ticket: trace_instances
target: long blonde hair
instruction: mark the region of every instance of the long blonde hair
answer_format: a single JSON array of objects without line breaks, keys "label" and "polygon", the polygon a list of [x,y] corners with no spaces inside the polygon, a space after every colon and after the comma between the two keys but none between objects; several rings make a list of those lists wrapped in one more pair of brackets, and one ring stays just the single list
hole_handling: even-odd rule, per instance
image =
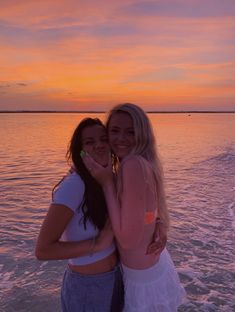
[{"label": "long blonde hair", "polygon": [[134,130],[136,145],[132,151],[132,154],[141,156],[148,161],[153,170],[154,176],[156,183],[157,201],[158,211],[158,216],[164,223],[167,228],[169,227],[169,215],[166,202],[166,198],[164,186],[163,169],[158,155],[156,146],[154,133],[149,119],[145,112],[138,106],[134,104],[129,103],[125,103],[116,106],[110,111],[107,119],[106,126],[108,130],[110,122],[113,115],[117,113],[126,113],[132,118]]}]

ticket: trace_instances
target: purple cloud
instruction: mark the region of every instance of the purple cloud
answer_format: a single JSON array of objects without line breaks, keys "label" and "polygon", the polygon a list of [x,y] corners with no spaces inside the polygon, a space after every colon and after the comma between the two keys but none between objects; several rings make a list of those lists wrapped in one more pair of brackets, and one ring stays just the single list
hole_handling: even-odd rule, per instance
[{"label": "purple cloud", "polygon": [[121,9],[123,14],[125,13],[129,15],[146,16],[175,17],[199,18],[212,17],[218,17],[233,16],[235,13],[235,1],[207,0],[166,0],[164,1],[137,1]]}]

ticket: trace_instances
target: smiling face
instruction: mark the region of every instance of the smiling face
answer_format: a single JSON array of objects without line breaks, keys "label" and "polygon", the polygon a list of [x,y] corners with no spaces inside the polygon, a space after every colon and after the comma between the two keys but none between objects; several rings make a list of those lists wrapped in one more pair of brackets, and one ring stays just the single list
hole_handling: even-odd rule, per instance
[{"label": "smiling face", "polygon": [[132,119],[128,113],[121,112],[117,112],[112,115],[112,116],[109,121],[108,128],[108,133],[109,143],[111,148],[115,155],[121,159],[126,156],[130,154],[136,144],[134,128]]},{"label": "smiling face", "polygon": [[99,125],[92,125],[94,126],[89,126],[83,129],[82,134],[82,149],[86,152],[96,161],[103,166],[105,166],[108,164],[108,160],[110,149],[108,143],[107,135],[105,130],[103,126]]}]

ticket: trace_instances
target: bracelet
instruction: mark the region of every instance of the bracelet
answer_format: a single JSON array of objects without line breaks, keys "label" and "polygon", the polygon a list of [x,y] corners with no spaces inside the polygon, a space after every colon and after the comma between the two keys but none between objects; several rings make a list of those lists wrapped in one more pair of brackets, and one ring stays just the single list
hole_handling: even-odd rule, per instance
[{"label": "bracelet", "polygon": [[158,217],[157,219],[156,217],[155,223],[158,224],[164,224],[164,222]]},{"label": "bracelet", "polygon": [[96,237],[95,235],[92,239],[90,249],[89,256],[91,257],[93,255],[95,246],[96,244]]}]

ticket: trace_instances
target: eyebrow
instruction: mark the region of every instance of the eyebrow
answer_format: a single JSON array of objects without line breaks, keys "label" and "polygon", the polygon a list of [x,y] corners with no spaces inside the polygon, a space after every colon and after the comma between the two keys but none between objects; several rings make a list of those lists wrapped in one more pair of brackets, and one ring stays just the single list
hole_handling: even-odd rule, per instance
[{"label": "eyebrow", "polygon": [[[94,137],[86,137],[84,138],[82,139],[84,140],[94,140]],[[100,138],[107,137],[107,134],[104,134],[99,137],[102,137]]]},{"label": "eyebrow", "polygon": [[94,140],[94,138],[92,137],[87,137],[83,138],[83,140]]},{"label": "eyebrow", "polygon": [[[110,128],[120,128],[120,126],[110,126]],[[134,129],[134,127],[130,126],[132,127],[125,128],[128,129]]]}]

